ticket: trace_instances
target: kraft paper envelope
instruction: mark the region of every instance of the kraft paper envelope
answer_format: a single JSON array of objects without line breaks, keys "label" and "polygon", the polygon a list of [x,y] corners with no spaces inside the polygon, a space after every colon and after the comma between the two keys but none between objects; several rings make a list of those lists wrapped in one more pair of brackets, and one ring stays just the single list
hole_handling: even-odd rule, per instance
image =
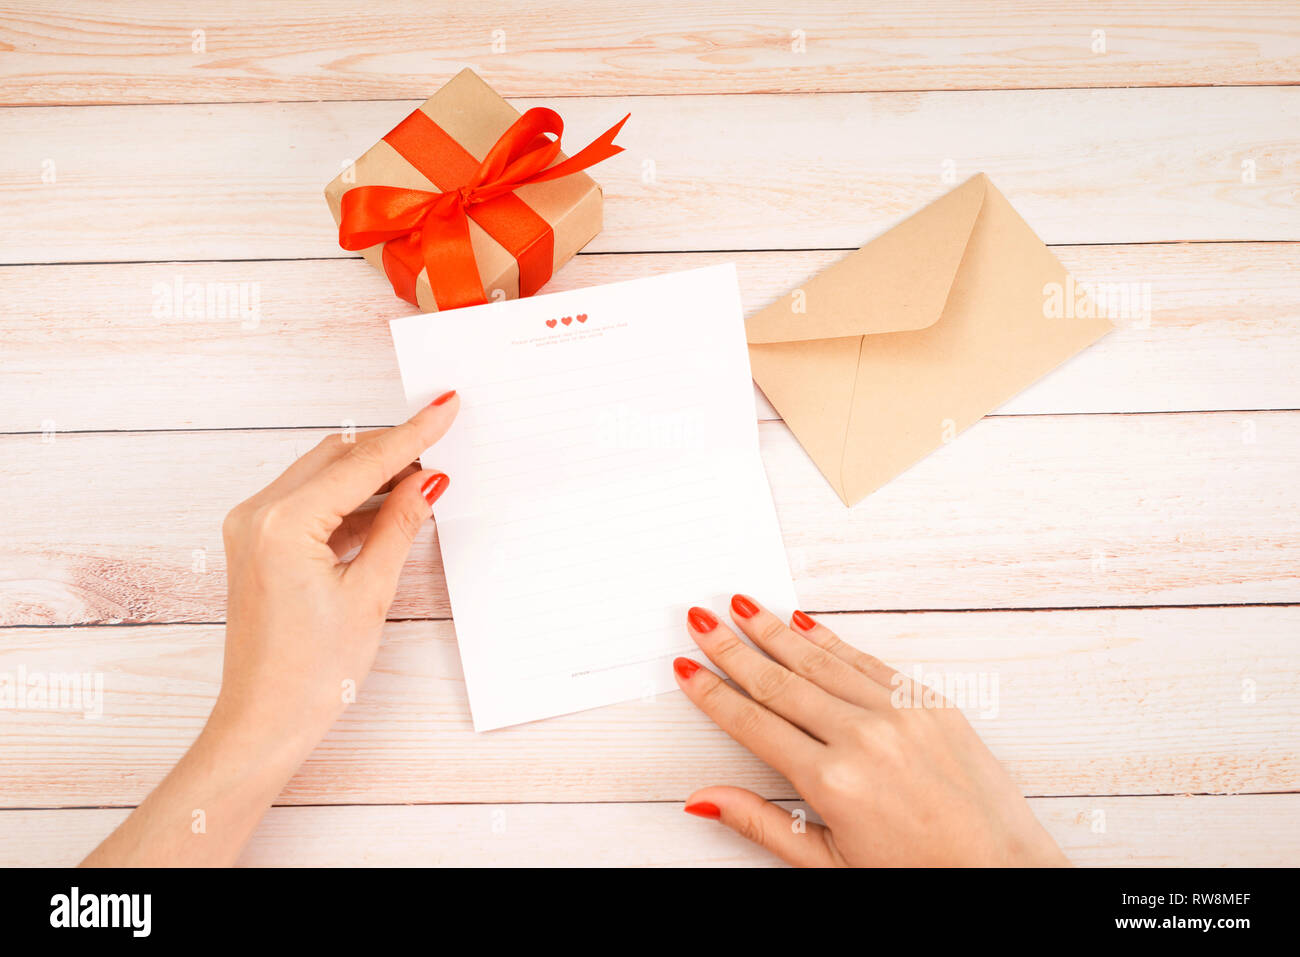
[{"label": "kraft paper envelope", "polygon": [[1096,317],[1090,300],[1073,301],[1076,287],[1061,264],[985,176],[980,173],[747,320],[753,378],[847,505],[851,506],[1115,327],[1106,318]]}]

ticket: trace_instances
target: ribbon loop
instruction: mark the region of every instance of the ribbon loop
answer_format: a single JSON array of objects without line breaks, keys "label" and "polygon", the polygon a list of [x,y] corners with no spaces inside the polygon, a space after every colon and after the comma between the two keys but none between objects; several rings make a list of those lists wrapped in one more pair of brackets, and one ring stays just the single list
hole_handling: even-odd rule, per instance
[{"label": "ribbon loop", "polygon": [[[472,210],[507,196],[528,210],[513,194],[520,186],[553,180],[590,167],[624,150],[612,142],[628,118],[624,118],[575,155],[557,164],[564,121],[554,110],[535,106],[524,113],[505,131],[472,172],[457,183],[444,183],[441,192],[386,186],[359,186],[345,192],[342,197],[339,242],[343,248],[354,252],[384,242],[382,260],[386,274],[398,296],[416,305],[416,286],[421,270],[427,271],[439,309],[486,303],[487,298],[473,253],[468,222]],[[530,256],[527,280],[521,251],[530,249],[537,234],[530,241],[516,242],[512,251],[521,262],[520,295],[530,295],[550,277],[549,257]],[[419,110],[407,120],[416,120],[437,127]],[[533,214],[545,236],[549,237],[549,225]],[[493,223],[501,223],[500,215],[489,217]]]}]

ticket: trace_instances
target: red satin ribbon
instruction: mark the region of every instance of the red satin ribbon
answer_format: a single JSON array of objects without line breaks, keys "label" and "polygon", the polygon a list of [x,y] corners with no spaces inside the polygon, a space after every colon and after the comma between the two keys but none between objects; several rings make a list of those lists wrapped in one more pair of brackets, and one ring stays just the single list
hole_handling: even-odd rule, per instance
[{"label": "red satin ribbon", "polygon": [[355,252],[383,242],[383,266],[398,296],[416,305],[416,281],[421,269],[426,269],[439,310],[488,302],[471,246],[468,218],[472,218],[514,256],[519,264],[521,297],[533,294],[550,278],[553,262],[553,233],[549,224],[513,193],[520,186],[557,179],[598,163],[624,150],[612,143],[628,115],[574,156],[552,166],[559,153],[564,121],[551,109],[536,107],[528,110],[504,133],[480,163],[422,111],[416,110],[384,139],[437,186],[442,192],[384,186],[361,186],[343,194],[339,239],[341,247]]}]

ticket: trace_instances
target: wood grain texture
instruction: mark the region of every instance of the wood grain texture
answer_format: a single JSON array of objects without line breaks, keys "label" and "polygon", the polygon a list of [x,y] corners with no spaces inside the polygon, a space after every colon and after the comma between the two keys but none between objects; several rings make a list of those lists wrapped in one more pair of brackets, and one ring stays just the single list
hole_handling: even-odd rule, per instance
[{"label": "wood grain texture", "polygon": [[[605,232],[550,285],[553,291],[735,259],[749,310],[758,308],[979,170],[987,173],[1081,280],[1150,284],[1151,322],[1138,317],[851,511],[844,508],[760,395],[762,447],[801,599],[854,642],[899,665],[997,676],[998,716],[971,718],[1023,789],[1035,797],[1034,808],[1077,864],[1292,864],[1300,853],[1297,800],[1300,789],[1298,627],[1300,623],[1300,411],[1300,402],[1299,226],[1300,12],[1291,0],[976,1],[886,0],[863,9],[830,0],[733,0],[667,7],[638,0],[399,2],[378,16],[339,0],[98,3],[0,0],[0,105],[0,177],[6,224],[0,246],[0,626],[0,640],[0,672],[90,672],[104,677],[103,717],[40,709],[0,710],[0,809],[0,828],[0,864],[76,862],[162,777],[199,729],[219,686],[224,605],[220,517],[331,428],[393,423],[403,414],[385,320],[406,311],[375,272],[338,248],[320,191],[336,172],[461,67],[471,65],[520,108],[546,103],[564,112],[572,145],[631,109],[624,154],[596,171],[607,195]],[[675,694],[474,736],[451,621],[394,621],[361,696],[295,778],[249,847],[244,864],[773,864],[773,860],[719,826],[681,815],[678,802],[700,785],[728,781],[786,800],[796,793]],[[449,610],[432,526],[419,538],[392,615],[444,619]],[[159,289],[178,280],[256,290],[257,322],[234,310],[167,315]]]},{"label": "wood grain texture", "polygon": [[[19,104],[338,99],[424,97],[463,65],[471,65],[506,95],[779,92],[1153,85],[1252,84],[1294,81],[1300,73],[1300,27],[1294,6],[1284,1],[1223,4],[1212,0],[1161,0],[1047,3],[970,0],[957,6],[937,0],[887,0],[860,10],[832,0],[753,0],[667,5],[639,0],[588,0],[582,4],[480,0],[473,5],[408,1],[386,4],[382,15],[339,0],[300,0],[289,6],[209,1],[177,5],[158,0],[121,5],[6,0],[0,12],[0,103]],[[203,50],[195,52],[194,30],[203,29]],[[1104,30],[1104,49],[1095,49],[1097,30]]]},{"label": "wood grain texture", "polygon": [[[1047,243],[1056,244],[1300,239],[1297,180],[1300,146],[1290,132],[1300,125],[1300,87],[597,98],[576,98],[563,104],[570,142],[592,137],[629,109],[634,116],[619,138],[628,150],[598,168],[606,199],[604,230],[587,249],[594,252],[855,248],[975,173],[985,171]],[[8,109],[0,112],[0,187],[6,198],[7,229],[0,233],[0,263],[345,257],[321,195],[325,183],[417,105],[414,101]]]},{"label": "wood grain texture", "polygon": [[[1300,710],[1300,674],[1293,651],[1300,607],[1245,606],[1233,608],[842,614],[823,617],[841,636],[909,673],[985,676],[986,698],[964,702],[973,725],[1027,795],[1300,791],[1300,759],[1293,718]],[[796,797],[790,785],[720,731],[679,692],[481,734],[472,732],[453,628],[447,621],[390,623],[376,664],[353,704],[279,798],[286,804],[680,800],[705,784],[734,783],[773,797]],[[172,626],[128,628],[0,629],[0,674],[102,674],[102,717],[85,717],[87,706],[7,711],[0,729],[0,807],[134,805],[159,781],[200,729],[219,687],[223,637],[220,626]]]},{"label": "wood grain texture", "polygon": [[[1295,507],[1295,476],[1300,473],[1300,412],[994,417],[984,420],[851,510],[844,507],[782,422],[762,423],[760,442],[798,592],[809,610],[855,610],[1283,602],[1300,600],[1300,514]],[[103,433],[0,436],[0,507],[7,519],[0,551],[0,624],[224,621],[225,576],[219,525],[228,510],[269,482],[324,434],[312,429],[164,433]],[[418,535],[391,613],[394,618],[445,617],[450,613],[432,523]]]},{"label": "wood grain texture", "polygon": [[[680,867],[780,866],[779,860],[720,825],[686,816],[675,803],[273,807],[241,856],[240,866],[351,866],[572,867],[589,866]],[[1031,799],[1032,809],[1075,864],[1083,866],[1291,866],[1300,854],[1300,836],[1292,824],[1300,812],[1300,794],[1169,797],[1099,797]],[[0,866],[70,866],[76,863],[127,815],[126,809],[9,810],[0,812]],[[807,808],[799,802],[781,802],[791,810]]]},{"label": "wood grain texture", "polygon": [[[5,330],[0,432],[330,426],[391,424],[405,414],[386,322],[413,309],[391,295],[384,279],[360,260],[110,264],[0,267],[0,323]],[[1007,414],[1300,409],[1300,285],[1300,243],[1057,247],[1056,253],[1081,281],[1149,289],[1151,312],[1116,319],[1120,329],[1001,408]],[[736,261],[748,310],[762,308],[844,254],[838,251],[582,255],[557,274],[548,293],[727,261]],[[172,301],[178,284],[203,301],[189,316]],[[230,298],[207,304],[207,290],[231,290]],[[777,416],[759,395],[760,418]]]}]

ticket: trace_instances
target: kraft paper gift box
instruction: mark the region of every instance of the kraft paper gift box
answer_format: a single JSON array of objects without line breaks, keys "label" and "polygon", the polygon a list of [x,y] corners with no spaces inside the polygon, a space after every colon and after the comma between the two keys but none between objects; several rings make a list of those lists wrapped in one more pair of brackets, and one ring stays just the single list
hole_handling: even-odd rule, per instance
[{"label": "kraft paper gift box", "polygon": [[853,505],[1114,328],[1108,319],[1095,315],[1087,302],[1063,302],[1078,288],[1059,261],[984,175],[979,174],[809,280],[799,289],[751,317],[746,324],[754,379],[847,506]]},{"label": "kraft paper gift box", "polygon": [[554,111],[535,107],[522,116],[472,71],[465,68],[326,187],[325,197],[340,232],[340,242],[386,274],[397,294],[427,312],[531,295],[600,231],[602,222],[602,189],[583,169],[623,150],[611,143],[627,117],[571,158],[559,151],[563,122]]}]

